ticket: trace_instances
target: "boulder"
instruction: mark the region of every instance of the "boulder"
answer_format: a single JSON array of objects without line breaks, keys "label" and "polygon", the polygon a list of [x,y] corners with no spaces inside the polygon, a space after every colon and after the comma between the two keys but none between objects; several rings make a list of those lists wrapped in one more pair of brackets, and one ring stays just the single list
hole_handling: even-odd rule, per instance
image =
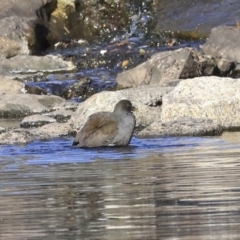
[{"label": "boulder", "polygon": [[125,71],[117,75],[117,80],[118,85],[124,88],[140,86],[141,85],[159,85],[161,86],[166,85],[170,85],[172,80],[179,79],[191,78],[195,77],[200,76],[201,70],[199,67],[198,58],[195,57],[199,54],[195,49],[191,48],[185,48],[172,51],[161,52],[152,56],[147,62],[143,63],[136,67],[130,70]]},{"label": "boulder", "polygon": [[184,118],[174,121],[164,122],[160,121],[156,121],[152,123],[152,124],[141,131],[136,135],[139,137],[146,137],[167,136],[208,136],[217,135],[221,134],[223,130],[221,126],[220,125],[213,122],[212,120],[208,119],[196,119]]},{"label": "boulder", "polygon": [[177,121],[183,118],[200,119],[208,119],[212,120],[214,124],[218,124],[225,129],[229,129],[240,128],[240,79],[223,78],[211,76],[213,77],[202,77],[181,81],[171,93],[163,95],[161,121],[165,123],[171,121]]},{"label": "boulder", "polygon": [[212,28],[210,36],[206,43],[201,46],[201,48],[204,53],[205,54],[213,56],[216,59],[220,59],[222,58],[230,60],[230,61],[240,63],[240,53],[239,55],[240,48],[239,43],[235,40],[240,38],[240,29],[236,27],[222,26],[218,26],[220,27]]},{"label": "boulder", "polygon": [[113,111],[115,105],[118,101],[122,99],[129,99],[138,110],[134,112],[136,118],[137,126],[148,126],[154,121],[160,118],[161,114],[161,110],[162,98],[165,94],[173,90],[173,87],[147,86],[132,89],[121,90],[113,92],[107,91],[96,94],[91,97],[84,102],[80,104],[77,110],[73,114],[70,120],[71,125],[76,129],[80,128],[91,114],[101,111]]},{"label": "boulder", "polygon": [[3,93],[20,93],[24,91],[25,84],[19,81],[13,80],[3,76],[0,76],[0,92]]},{"label": "boulder", "polygon": [[21,117],[39,113],[43,113],[52,111],[52,108],[55,104],[64,102],[65,100],[59,97],[55,96],[42,95],[20,94],[4,93],[0,93],[0,116],[5,118],[8,117]]},{"label": "boulder", "polygon": [[55,119],[48,116],[47,116],[36,114],[37,115],[33,115],[25,117],[21,122],[20,127],[22,128],[26,128],[39,127],[47,124],[56,122],[56,120]]}]

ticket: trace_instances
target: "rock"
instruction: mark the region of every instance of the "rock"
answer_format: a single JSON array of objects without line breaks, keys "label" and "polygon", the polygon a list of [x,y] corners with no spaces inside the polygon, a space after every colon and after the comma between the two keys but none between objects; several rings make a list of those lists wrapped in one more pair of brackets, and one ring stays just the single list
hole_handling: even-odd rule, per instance
[{"label": "rock", "polygon": [[9,131],[1,133],[0,136],[0,145],[15,144],[25,144],[30,142],[34,140],[34,135],[27,130],[19,129],[14,129]]},{"label": "rock", "polygon": [[200,65],[202,70],[201,71],[203,76],[206,76],[217,75],[219,71],[215,62],[213,58],[212,60],[212,57],[207,55],[202,55],[204,56],[199,56],[199,65]]},{"label": "rock", "polygon": [[0,20],[0,57],[5,58],[10,58],[19,54],[21,54],[28,55],[30,52],[28,47],[27,36],[28,29],[30,28],[30,24],[28,19],[17,17],[19,16],[11,16],[1,19]]},{"label": "rock", "polygon": [[72,134],[72,129],[69,123],[50,123],[39,128],[33,129],[31,129],[31,133],[34,134],[35,138],[38,139],[44,139],[55,138],[59,137],[68,136]]},{"label": "rock", "polygon": [[2,127],[0,127],[0,134],[6,131],[6,129]]},{"label": "rock", "polygon": [[52,111],[52,107],[58,103],[61,103],[65,101],[65,100],[59,97],[55,96],[40,95],[20,94],[8,94],[0,93],[0,116],[5,118],[8,117],[21,117],[39,113],[43,113]]},{"label": "rock", "polygon": [[230,60],[222,58],[218,59],[215,59],[215,61],[219,70],[221,73],[221,75],[227,76],[234,68],[235,70],[236,65],[235,67],[235,63],[230,61]]},{"label": "rock", "polygon": [[60,110],[64,109],[65,110],[69,110],[76,111],[77,107],[78,109],[79,103],[70,101],[65,101],[59,104],[57,102],[57,104],[53,106],[53,110]]},{"label": "rock", "polygon": [[49,113],[47,113],[45,115],[55,119],[58,121],[56,122],[64,123],[62,122],[67,122],[71,117],[73,113],[73,111],[71,110],[60,109]]},{"label": "rock", "polygon": [[124,88],[133,87],[143,85],[167,85],[171,80],[187,78],[191,78],[195,77],[200,76],[201,70],[199,67],[198,61],[196,57],[197,51],[191,48],[186,48],[172,51],[161,52],[154,55],[146,62],[138,66],[133,69],[117,74],[117,84]]},{"label": "rock", "polygon": [[220,27],[213,28],[211,32],[210,36],[206,43],[202,45],[201,49],[205,54],[213,56],[213,58],[217,59],[222,58],[227,59],[232,62],[236,62],[240,63],[240,55],[237,53],[240,51],[240,47],[238,41],[235,40],[240,38],[240,29],[236,27],[222,26],[218,26]]},{"label": "rock", "polygon": [[94,95],[85,101],[86,102],[81,103],[75,113],[71,116],[70,122],[74,129],[80,128],[85,122],[90,115],[96,112],[103,111],[112,111],[117,102],[122,99],[127,99],[131,101],[134,106],[139,109],[133,113],[136,117],[137,126],[145,126],[149,125],[154,121],[160,118],[161,112],[161,108],[162,98],[166,93],[170,92],[173,88],[169,87],[151,86],[145,86],[132,89],[121,90],[114,92],[106,91]]},{"label": "rock", "polygon": [[0,92],[3,93],[19,93],[23,92],[25,85],[24,83],[14,80],[8,78],[3,76],[0,76]]},{"label": "rock", "polygon": [[221,134],[223,130],[221,126],[219,124],[213,123],[213,121],[209,119],[196,119],[184,118],[186,119],[181,119],[174,121],[165,122],[157,121],[154,122],[149,126],[144,129],[140,132],[139,132],[137,136],[140,137],[146,137],[167,136],[208,136],[217,135]]},{"label": "rock", "polygon": [[10,59],[4,59],[1,61],[0,70],[0,74],[6,75],[19,73],[23,74],[24,73],[31,73],[31,74],[39,72],[49,73],[65,71],[71,71],[75,69],[75,67],[72,62],[68,61],[64,61],[62,57],[58,56],[51,55],[41,56],[28,56],[20,55],[14,57]]},{"label": "rock", "polygon": [[[191,37],[202,35],[210,32],[212,28],[216,27],[220,25],[232,25],[236,24],[236,20],[239,20],[231,16],[238,16],[240,6],[240,2],[235,0],[221,1],[221,2],[214,0],[203,1],[195,0],[190,0],[180,1],[176,0],[172,1],[164,0],[156,1],[157,7],[157,11],[156,18],[157,24],[156,31],[165,32],[163,31],[174,33],[182,32],[186,32],[186,37],[188,32]],[[217,13],[213,17],[212,13]]]},{"label": "rock", "polygon": [[33,115],[25,117],[22,121],[20,125],[20,127],[25,128],[39,127],[47,124],[56,122],[56,120],[55,119],[48,116],[47,116],[36,114],[37,115]]},{"label": "rock", "polygon": [[163,96],[162,111],[161,118],[162,122],[177,121],[186,117],[194,119],[208,119],[212,120],[214,124],[218,124],[225,129],[240,128],[240,79],[223,78],[213,77],[201,77],[193,79],[188,79],[179,83],[172,92]]}]

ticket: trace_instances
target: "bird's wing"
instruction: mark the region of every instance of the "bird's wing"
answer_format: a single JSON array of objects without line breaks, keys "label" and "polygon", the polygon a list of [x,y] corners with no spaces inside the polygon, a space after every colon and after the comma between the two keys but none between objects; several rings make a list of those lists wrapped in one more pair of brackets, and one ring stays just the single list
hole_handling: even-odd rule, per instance
[{"label": "bird's wing", "polygon": [[90,116],[87,121],[81,129],[77,135],[76,139],[79,143],[79,145],[95,147],[93,146],[102,146],[110,144],[118,133],[118,123],[111,113],[103,112],[99,112],[101,113],[97,113]]}]

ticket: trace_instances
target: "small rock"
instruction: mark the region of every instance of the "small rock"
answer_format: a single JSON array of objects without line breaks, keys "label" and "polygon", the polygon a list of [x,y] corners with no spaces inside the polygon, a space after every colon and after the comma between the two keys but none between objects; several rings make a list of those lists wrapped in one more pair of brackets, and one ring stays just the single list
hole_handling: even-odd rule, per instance
[{"label": "small rock", "polygon": [[20,125],[20,127],[25,128],[39,127],[47,124],[56,122],[56,120],[55,119],[48,116],[40,115],[30,115],[32,116],[28,116],[23,119]]},{"label": "small rock", "polygon": [[45,114],[45,115],[50,117],[56,119],[56,121],[61,123],[66,122],[70,119],[73,113],[73,111],[72,110],[58,109],[60,110],[56,110],[56,111]]}]

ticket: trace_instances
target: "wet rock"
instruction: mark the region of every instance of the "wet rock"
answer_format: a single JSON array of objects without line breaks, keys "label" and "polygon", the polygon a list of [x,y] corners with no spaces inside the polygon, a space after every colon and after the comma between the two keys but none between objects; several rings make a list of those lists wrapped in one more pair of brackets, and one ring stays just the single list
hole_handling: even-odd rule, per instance
[{"label": "wet rock", "polygon": [[220,27],[213,28],[210,35],[209,39],[207,40],[205,44],[203,44],[201,48],[205,54],[213,56],[213,58],[218,59],[222,58],[227,59],[232,62],[236,62],[240,63],[240,55],[235,53],[240,52],[240,47],[238,43],[239,42],[235,40],[240,38],[240,29],[236,27],[222,26],[218,26]]},{"label": "wet rock", "polygon": [[214,124],[218,124],[225,129],[236,129],[240,128],[240,104],[239,106],[240,98],[240,79],[223,78],[213,77],[201,77],[193,79],[188,79],[179,83],[172,92],[163,96],[162,103],[162,109],[161,120],[162,122],[177,121],[186,117],[194,119],[208,119],[212,120]]},{"label": "wet rock", "polygon": [[33,74],[39,72],[49,73],[65,71],[71,71],[75,69],[75,67],[72,62],[68,61],[64,61],[61,56],[48,55],[40,57],[38,56],[28,56],[20,55],[14,57],[10,59],[4,59],[1,61],[0,70],[0,74],[5,75],[21,73],[22,74],[26,73]]},{"label": "wet rock", "polygon": [[151,59],[135,68],[118,74],[117,77],[117,82],[120,86],[125,88],[130,87],[134,87],[142,85],[168,85],[168,82],[175,79],[190,78],[200,76],[201,70],[199,67],[198,61],[196,58],[197,54],[196,50],[188,48],[171,51],[161,52],[152,56]]},{"label": "wet rock", "polygon": [[199,119],[183,118],[185,119],[181,119],[174,121],[164,122],[160,121],[156,121],[137,134],[138,137],[146,137],[167,136],[213,136],[221,134],[223,130],[221,126],[220,125],[213,122],[212,120],[208,119]]},{"label": "wet rock", "polygon": [[155,11],[154,1],[131,1],[127,0],[121,1],[117,0],[105,1],[85,1],[61,0],[55,1],[47,1],[41,8],[36,11],[39,18],[45,26],[48,26],[49,33],[47,37],[48,41],[52,44],[61,41],[68,41],[74,38],[77,39],[86,39],[92,41],[99,37],[102,39],[108,39],[119,33],[119,31],[128,33],[131,29],[130,36],[141,32],[141,38],[149,33],[149,30],[153,28],[155,21],[153,16]]},{"label": "wet rock", "polygon": [[173,89],[172,87],[149,86],[146,86],[133,89],[120,90],[115,92],[105,91],[94,95],[88,99],[84,102],[80,104],[78,108],[69,121],[75,130],[82,126],[90,115],[96,112],[101,111],[113,111],[114,106],[119,100],[124,99],[129,99],[138,109],[135,113],[137,124],[137,126],[148,126],[154,121],[160,118],[161,114],[161,109],[162,97]]},{"label": "wet rock", "polygon": [[38,113],[43,113],[52,111],[52,107],[58,103],[61,103],[65,101],[65,100],[59,97],[55,96],[51,96],[23,94],[8,94],[0,93],[0,116],[5,118],[10,117],[21,117],[30,115]]},{"label": "wet rock", "polygon": [[91,78],[87,77],[84,77],[77,82],[70,86],[65,88],[61,91],[60,96],[65,98],[66,99],[76,99],[82,101],[83,101],[96,93],[107,90],[115,90],[116,86],[116,83],[112,81],[107,81],[95,80]]},{"label": "wet rock", "polygon": [[47,113],[45,115],[50,117],[56,119],[56,121],[61,123],[66,122],[70,119],[73,113],[73,111],[71,110],[60,109],[49,113]]},{"label": "wet rock", "polygon": [[37,115],[33,115],[25,117],[22,121],[20,125],[21,128],[26,128],[39,127],[47,124],[56,122],[56,120],[55,119],[48,116],[47,116],[36,114]]},{"label": "wet rock", "polygon": [[30,94],[42,95],[46,95],[48,94],[47,90],[44,89],[38,86],[29,86],[27,83],[24,88],[24,92]]},{"label": "wet rock", "polygon": [[14,80],[8,78],[3,76],[0,76],[0,92],[3,93],[20,93],[24,91],[25,84],[21,82]]}]

